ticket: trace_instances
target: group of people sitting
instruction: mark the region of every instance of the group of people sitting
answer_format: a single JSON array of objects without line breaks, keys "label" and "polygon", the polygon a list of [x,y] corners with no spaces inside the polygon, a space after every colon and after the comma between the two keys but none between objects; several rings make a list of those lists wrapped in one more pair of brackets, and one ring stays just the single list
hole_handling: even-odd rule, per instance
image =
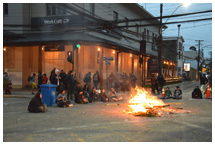
[{"label": "group of people sitting", "polygon": [[[96,89],[94,86],[90,92],[89,88],[90,87],[86,84],[83,89],[81,88],[80,83],[77,83],[77,85],[76,89],[74,93],[74,100],[72,97],[72,101],[73,99],[75,103],[80,104],[85,104],[95,102],[107,102],[122,101],[123,99],[123,98],[118,96],[114,88],[111,88],[107,95],[105,89],[100,90],[96,90]],[[37,113],[38,112],[45,112],[47,111],[47,107],[42,101],[42,96],[41,92],[38,92],[31,100],[29,103],[28,107],[28,111]],[[66,98],[64,89],[63,89],[59,91],[57,97],[56,96],[56,101],[57,107],[67,107],[72,106],[71,101]]]},{"label": "group of people sitting", "polygon": [[176,88],[174,92],[174,96],[172,93],[169,87],[166,87],[166,88],[164,96],[165,99],[173,98],[174,99],[182,99],[182,91],[179,86],[176,86]]}]

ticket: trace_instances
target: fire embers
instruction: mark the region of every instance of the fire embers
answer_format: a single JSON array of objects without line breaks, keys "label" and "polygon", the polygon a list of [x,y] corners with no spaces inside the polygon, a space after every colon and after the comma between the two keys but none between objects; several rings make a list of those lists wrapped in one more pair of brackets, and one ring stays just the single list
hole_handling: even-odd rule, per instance
[{"label": "fire embers", "polygon": [[150,91],[136,87],[134,92],[131,96],[131,98],[129,101],[129,105],[128,105],[130,108],[129,112],[124,110],[123,112],[137,116],[158,117],[165,115],[168,115],[176,113],[188,113],[191,111],[186,111],[182,109],[184,108],[174,107],[169,107],[171,104],[172,103],[168,104],[164,103],[161,99],[159,99],[151,94]]}]

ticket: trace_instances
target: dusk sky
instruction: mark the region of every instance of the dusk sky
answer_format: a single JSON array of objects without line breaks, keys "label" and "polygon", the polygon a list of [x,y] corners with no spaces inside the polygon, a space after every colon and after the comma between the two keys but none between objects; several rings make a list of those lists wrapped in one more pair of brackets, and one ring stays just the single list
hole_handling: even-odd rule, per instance
[{"label": "dusk sky", "polygon": [[[185,50],[189,50],[190,46],[195,46],[198,50],[198,43],[194,40],[204,40],[202,43],[201,48],[205,49],[204,50],[204,57],[209,57],[209,51],[212,51],[212,20],[206,20],[208,21],[204,21],[185,23],[181,23],[180,34],[180,36],[183,36],[184,40],[185,40],[184,45]],[[181,5],[183,4],[181,3],[163,3],[163,16],[171,15],[174,11],[174,14],[180,14],[197,12],[201,11],[212,10],[212,3],[192,3],[186,7]],[[171,22],[189,20],[201,19],[206,18],[210,18],[212,17],[212,13],[202,13],[204,14],[188,15],[190,16],[180,17],[176,17],[168,19],[163,19],[163,23],[167,21],[167,22]],[[156,17],[160,16],[160,3],[138,3],[141,5],[149,12],[154,16]],[[167,29],[163,31],[163,36],[178,36],[178,28],[177,26],[179,23],[175,24],[166,25],[169,27]]]}]

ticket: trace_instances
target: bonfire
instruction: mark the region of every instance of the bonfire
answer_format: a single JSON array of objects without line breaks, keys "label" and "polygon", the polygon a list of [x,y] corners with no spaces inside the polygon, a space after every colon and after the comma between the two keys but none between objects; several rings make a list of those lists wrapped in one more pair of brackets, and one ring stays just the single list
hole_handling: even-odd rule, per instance
[{"label": "bonfire", "polygon": [[182,113],[185,112],[181,110],[184,108],[174,108],[176,107],[170,108],[165,108],[170,105],[163,102],[162,100],[151,94],[150,90],[147,90],[143,88],[136,87],[132,95],[131,94],[131,98],[129,101],[129,105],[130,109],[127,113],[136,115],[137,116],[148,116],[152,117],[156,116],[160,116],[164,114],[164,112],[173,113],[178,112]]}]

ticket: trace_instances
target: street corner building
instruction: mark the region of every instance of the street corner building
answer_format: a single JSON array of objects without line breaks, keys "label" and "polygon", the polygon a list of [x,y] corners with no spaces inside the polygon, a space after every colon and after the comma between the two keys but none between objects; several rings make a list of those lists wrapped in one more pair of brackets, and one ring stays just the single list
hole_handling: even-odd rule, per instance
[{"label": "street corner building", "polygon": [[[83,79],[85,74],[89,72],[93,74],[98,70],[100,74],[100,84],[105,84],[106,77],[111,73],[133,73],[138,79],[138,84],[143,85],[150,83],[150,73],[157,73],[158,40],[159,36],[159,20],[153,16],[138,4],[132,3],[62,3],[58,4],[52,3],[3,3],[3,12],[3,71],[8,73],[12,81],[14,86],[24,87],[28,85],[27,77],[33,73],[46,73],[48,77],[51,71],[54,67],[60,70],[63,69],[66,73],[73,69],[79,82],[83,85]],[[177,78],[181,77],[182,71],[182,58],[180,59],[180,53],[183,54],[183,37],[175,37],[167,48],[163,43],[162,64],[162,74],[167,78]],[[169,49],[176,53],[180,51],[179,55],[172,55]],[[68,61],[68,55],[71,55],[71,60]]]}]

